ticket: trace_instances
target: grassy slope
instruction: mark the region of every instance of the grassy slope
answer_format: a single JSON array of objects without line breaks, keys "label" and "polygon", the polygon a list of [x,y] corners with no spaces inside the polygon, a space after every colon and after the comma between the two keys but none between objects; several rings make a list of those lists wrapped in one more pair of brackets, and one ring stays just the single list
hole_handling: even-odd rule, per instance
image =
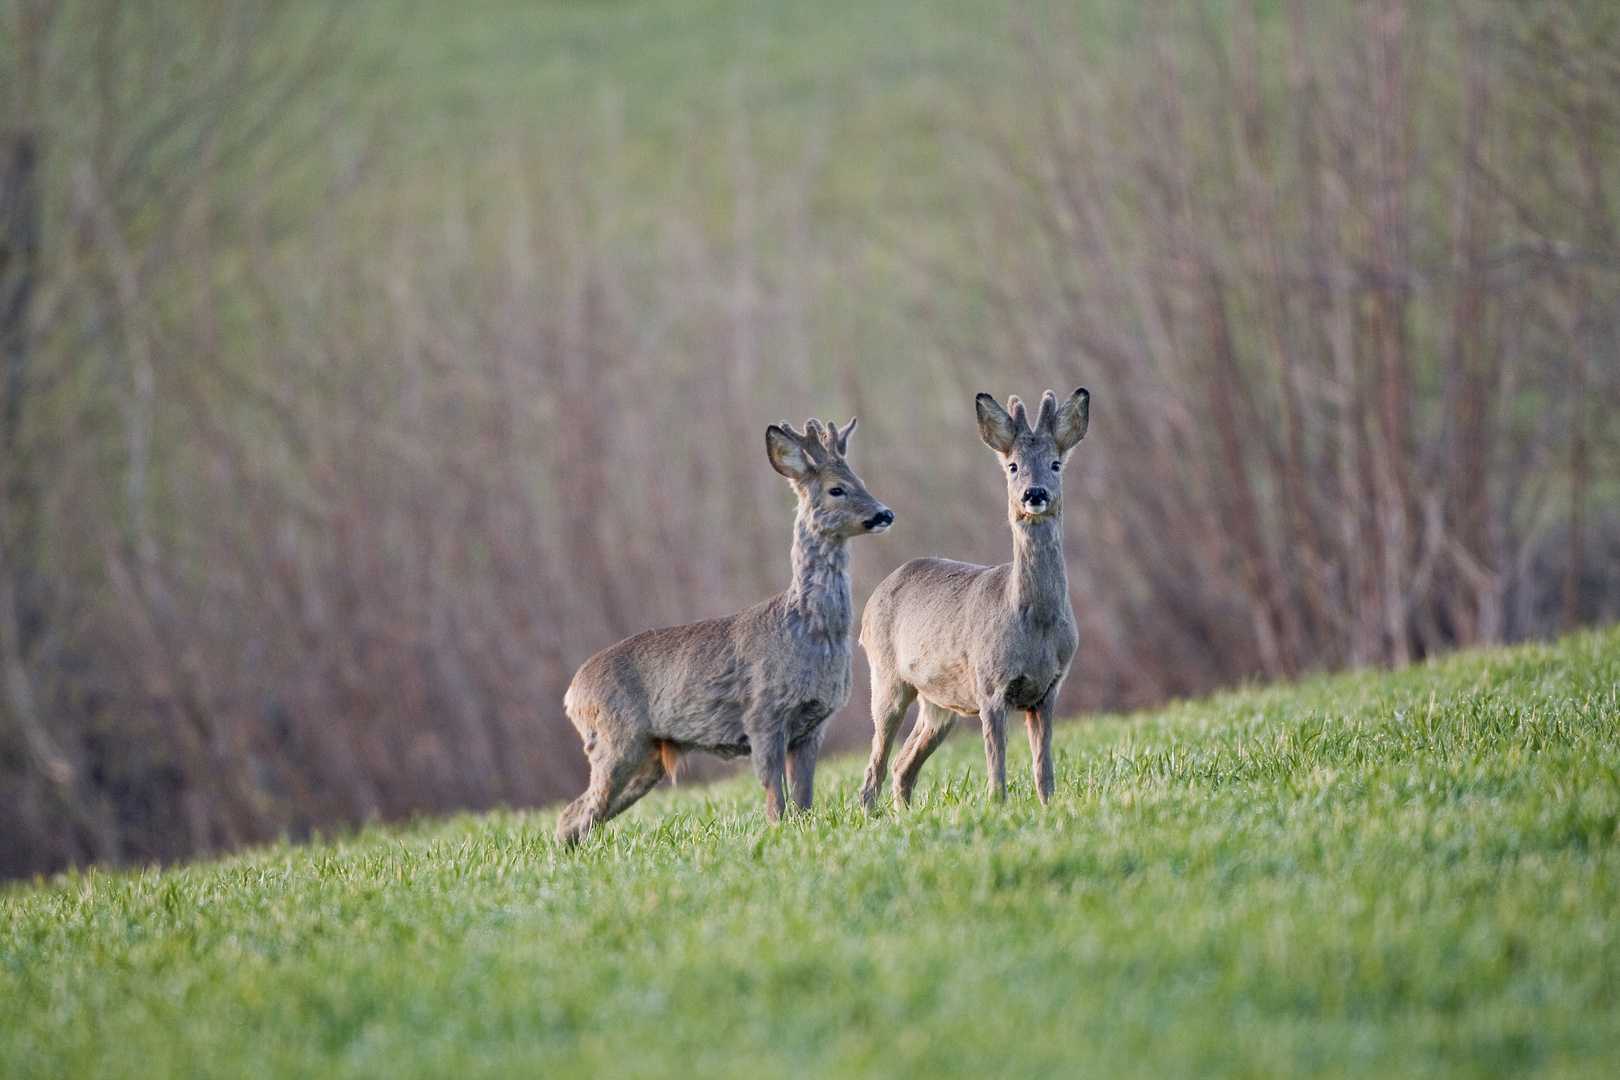
[{"label": "grassy slope", "polygon": [[778,829],[764,826],[751,784],[650,798],[574,855],[550,847],[550,813],[464,818],[159,873],[91,874],[0,892],[0,1046],[6,1075],[884,1075],[1609,1075],[1620,1054],[1620,863],[1616,846],[1620,806],[1620,630],[1545,647],[1465,656],[1391,675],[1370,673],[1234,694],[1156,714],[1062,728],[1056,805],[1042,813],[1021,774],[1005,807],[986,804],[978,745],[959,737],[926,770],[919,806],[869,822],[851,809],[858,761],[832,762],[818,811]]}]

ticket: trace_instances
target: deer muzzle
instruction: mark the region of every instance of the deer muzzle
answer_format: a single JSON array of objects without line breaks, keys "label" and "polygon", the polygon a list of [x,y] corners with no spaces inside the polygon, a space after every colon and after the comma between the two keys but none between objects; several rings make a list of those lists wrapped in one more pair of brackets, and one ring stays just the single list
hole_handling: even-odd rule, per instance
[{"label": "deer muzzle", "polygon": [[870,532],[879,533],[887,530],[894,520],[894,515],[888,508],[884,508],[863,522],[863,526]]}]

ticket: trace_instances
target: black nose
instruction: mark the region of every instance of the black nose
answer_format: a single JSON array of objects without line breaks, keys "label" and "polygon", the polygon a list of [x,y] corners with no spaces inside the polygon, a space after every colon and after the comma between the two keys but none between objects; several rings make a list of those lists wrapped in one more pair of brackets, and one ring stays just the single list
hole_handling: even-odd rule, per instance
[{"label": "black nose", "polygon": [[1040,487],[1032,487],[1023,492],[1022,501],[1028,505],[1036,505],[1050,502],[1050,495],[1046,488]]},{"label": "black nose", "polygon": [[887,526],[892,524],[894,519],[893,513],[889,509],[884,509],[865,521],[863,524],[869,530]]}]

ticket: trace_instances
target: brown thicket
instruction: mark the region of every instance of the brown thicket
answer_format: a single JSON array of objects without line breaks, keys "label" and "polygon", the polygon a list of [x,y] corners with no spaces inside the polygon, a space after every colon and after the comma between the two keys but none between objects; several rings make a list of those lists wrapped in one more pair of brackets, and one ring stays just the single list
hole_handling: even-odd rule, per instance
[{"label": "brown thicket", "polygon": [[[323,110],[342,35],[298,6],[246,0],[13,0],[1,8],[0,299],[0,876],[86,862],[172,859],[384,816],[562,799],[584,782],[584,761],[559,699],[577,663],[624,634],[737,609],[783,587],[792,497],[763,461],[764,424],[841,406],[863,417],[857,467],[898,516],[896,532],[856,556],[856,598],[906,556],[1007,557],[996,475],[971,429],[971,393],[1094,390],[1094,424],[1069,482],[1070,576],[1083,642],[1065,709],[1144,704],[1242,679],[1409,658],[1615,615],[1616,457],[1620,24],[1605,4],[1365,3],[1204,16],[1164,5],[1124,24],[1097,56],[1043,32],[1015,107],[968,121],[997,130],[999,199],[966,201],[957,219],[985,236],[898,319],[948,336],[953,348],[859,362],[846,306],[864,291],[862,262],[817,231],[810,207],[823,139],[778,175],[750,157],[745,123],[690,151],[730,161],[730,180],[647,210],[616,202],[611,141],[565,134],[442,167],[424,184]],[[859,745],[867,729],[859,687],[841,745]]]},{"label": "brown thicket", "polygon": [[[797,296],[768,278],[754,252],[770,228],[803,254],[802,165],[768,189],[754,181],[746,144],[735,145],[735,225],[719,244],[672,212],[636,234],[600,188],[612,149],[576,168],[547,171],[546,162],[590,159],[590,144],[507,150],[467,167],[466,188],[500,193],[490,213],[458,200],[461,192],[394,183],[306,91],[331,76],[333,29],[301,8],[243,1],[139,5],[89,0],[8,7],[6,87],[22,103],[5,134],[0,269],[5,376],[4,520],[0,520],[0,876],[88,861],[166,859],[414,811],[545,803],[579,787],[586,765],[559,702],[574,667],[598,647],[643,628],[729,611],[781,588],[792,496],[764,463],[763,426],[811,399]],[[760,186],[775,217],[754,209]]]},{"label": "brown thicket", "polygon": [[1620,12],[1605,4],[1404,3],[1396,0],[1320,5],[1295,1],[1261,18],[1251,3],[1215,15],[1192,5],[1155,4],[1095,54],[1031,33],[1032,107],[997,144],[1002,191],[993,304],[1007,361],[1059,382],[1086,381],[1097,393],[1095,445],[1087,462],[1097,514],[1075,526],[1084,574],[1075,603],[1091,617],[1076,679],[1090,703],[1151,702],[1248,677],[1287,678],[1318,669],[1401,663],[1442,650],[1552,631],[1615,613],[1615,520],[1594,532],[1589,515],[1616,502],[1615,406],[1620,396],[1620,254],[1615,242],[1620,153]]}]

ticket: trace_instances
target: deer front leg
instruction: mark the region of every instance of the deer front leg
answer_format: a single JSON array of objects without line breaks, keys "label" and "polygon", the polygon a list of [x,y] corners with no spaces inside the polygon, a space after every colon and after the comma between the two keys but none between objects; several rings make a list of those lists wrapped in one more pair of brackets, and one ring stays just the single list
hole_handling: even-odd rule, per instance
[{"label": "deer front leg", "polygon": [[989,795],[997,801],[1004,801],[1006,789],[1005,759],[1006,743],[1006,710],[1004,702],[998,697],[994,700],[981,700],[980,713],[986,755]]},{"label": "deer front leg", "polygon": [[1032,755],[1032,774],[1041,804],[1045,807],[1054,791],[1055,783],[1051,744],[1055,704],[1055,691],[1048,693],[1035,709],[1026,712],[1026,727]]},{"label": "deer front leg", "polygon": [[823,721],[803,741],[789,750],[786,763],[787,777],[794,805],[801,811],[807,811],[812,807],[814,775],[820,748],[824,739],[827,725]]},{"label": "deer front leg", "polygon": [[785,733],[780,727],[768,726],[764,730],[750,731],[753,763],[758,777],[765,789],[767,820],[774,824],[780,820],[786,808],[784,789],[786,768],[787,750]]}]

